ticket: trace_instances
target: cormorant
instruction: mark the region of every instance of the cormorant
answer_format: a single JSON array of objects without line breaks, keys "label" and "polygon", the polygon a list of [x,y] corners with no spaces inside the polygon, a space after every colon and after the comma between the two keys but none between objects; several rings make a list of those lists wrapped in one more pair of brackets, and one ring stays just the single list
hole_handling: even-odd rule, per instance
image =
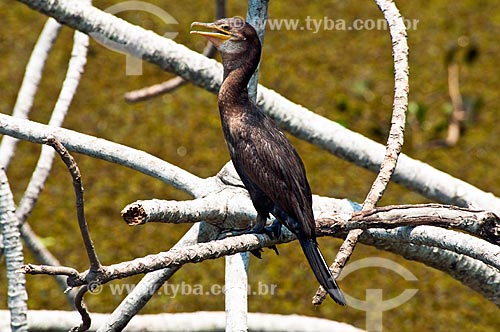
[{"label": "cormorant", "polygon": [[[345,305],[345,300],[320,251],[316,240],[315,223],[312,207],[312,196],[303,163],[297,152],[285,135],[279,130],[271,118],[265,114],[249,99],[247,85],[258,65],[261,53],[261,44],[255,29],[240,17],[220,19],[212,23],[193,22],[191,27],[198,26],[213,29],[213,31],[190,31],[205,37],[215,45],[221,53],[224,72],[223,82],[218,95],[218,103],[224,136],[235,168],[247,190],[258,214],[256,224],[252,230],[256,232],[262,232],[270,213],[297,236],[304,253],[318,281],[338,304]],[[276,228],[279,235],[281,224],[270,226]]]}]

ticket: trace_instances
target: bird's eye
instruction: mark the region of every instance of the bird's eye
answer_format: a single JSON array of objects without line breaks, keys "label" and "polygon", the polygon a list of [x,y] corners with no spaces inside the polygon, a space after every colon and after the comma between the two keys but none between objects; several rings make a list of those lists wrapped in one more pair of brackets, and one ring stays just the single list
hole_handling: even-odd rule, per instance
[{"label": "bird's eye", "polygon": [[230,30],[230,26],[225,24],[221,26],[222,29],[227,31]]}]

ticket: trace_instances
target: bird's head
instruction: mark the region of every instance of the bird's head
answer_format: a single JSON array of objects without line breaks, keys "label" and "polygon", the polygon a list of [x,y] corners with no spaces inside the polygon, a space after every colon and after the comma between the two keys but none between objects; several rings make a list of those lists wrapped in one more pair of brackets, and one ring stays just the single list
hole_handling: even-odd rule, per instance
[{"label": "bird's head", "polygon": [[205,37],[218,48],[222,55],[226,54],[241,55],[258,48],[260,56],[260,42],[254,28],[241,17],[236,16],[232,18],[226,18],[220,19],[212,23],[193,22],[190,27],[202,27],[212,30],[210,31],[201,31],[193,30],[189,32],[192,34],[198,34]]}]

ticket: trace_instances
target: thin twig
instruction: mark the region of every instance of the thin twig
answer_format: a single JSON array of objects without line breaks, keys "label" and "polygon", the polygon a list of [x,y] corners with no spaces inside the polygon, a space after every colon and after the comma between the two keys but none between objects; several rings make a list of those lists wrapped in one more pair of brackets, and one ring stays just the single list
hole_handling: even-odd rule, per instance
[{"label": "thin twig", "polygon": [[47,137],[47,144],[54,148],[66,165],[73,180],[73,185],[76,198],[76,205],[78,222],[80,230],[84,243],[90,264],[90,270],[95,272],[99,270],[101,266],[94,247],[88,228],[85,216],[84,209],[83,187],[82,186],[81,174],[77,165],[74,159],[67,150],[54,136]]},{"label": "thin twig", "polygon": [[453,110],[450,116],[447,136],[444,143],[448,146],[452,146],[456,145],[460,137],[461,132],[466,112],[464,105],[462,96],[460,90],[460,84],[459,80],[460,70],[460,64],[456,61],[451,61],[448,65],[448,89],[450,98],[453,108]]},{"label": "thin twig", "polygon": [[[24,242],[38,262],[44,265],[53,266],[60,266],[61,264],[57,258],[50,252],[33,230],[28,223],[24,223],[21,227],[21,235]],[[56,281],[60,287],[64,292],[69,303],[72,306],[75,300],[75,292],[71,290],[67,291],[67,287],[66,277],[59,274],[54,274]]]},{"label": "thin twig", "polygon": [[75,307],[80,315],[82,319],[82,323],[78,326],[71,329],[70,332],[82,332],[86,331],[90,328],[91,324],[91,319],[83,301],[83,296],[87,293],[88,289],[88,285],[85,285],[80,288],[76,296],[75,301]]},{"label": "thin twig", "polygon": [[[368,211],[373,209],[381,198],[386,189],[390,179],[396,167],[397,162],[404,140],[404,130],[408,100],[409,86],[408,47],[406,37],[406,30],[404,22],[399,11],[394,3],[389,0],[375,0],[383,14],[385,19],[388,23],[392,41],[394,64],[395,87],[392,119],[392,123],[387,143],[386,153],[377,176],[363,204],[362,211]],[[334,276],[337,277],[349,259],[359,239],[363,232],[362,230],[355,230],[350,232],[341,246],[334,262],[330,268],[333,272]],[[312,301],[314,305],[320,305],[326,297],[326,292],[320,285]]]},{"label": "thin twig", "polygon": [[73,268],[62,266],[43,265],[27,264],[19,268],[18,272],[26,274],[35,275],[39,274],[48,275],[58,275],[72,277],[78,276],[79,272]]},{"label": "thin twig", "polygon": [[[164,82],[156,84],[136,90],[130,91],[125,93],[124,97],[125,101],[129,103],[133,103],[142,101],[150,99],[154,97],[173,92],[182,86],[189,82],[182,77],[177,76]],[[213,58],[215,55],[217,50],[215,46],[209,42],[207,42],[202,54],[209,58]]]}]

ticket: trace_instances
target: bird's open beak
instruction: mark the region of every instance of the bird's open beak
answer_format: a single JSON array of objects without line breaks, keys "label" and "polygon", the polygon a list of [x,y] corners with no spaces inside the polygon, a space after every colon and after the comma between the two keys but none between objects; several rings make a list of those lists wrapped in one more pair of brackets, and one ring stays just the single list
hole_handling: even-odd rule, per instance
[{"label": "bird's open beak", "polygon": [[232,36],[230,32],[225,30],[213,23],[192,22],[191,28],[198,26],[208,28],[216,31],[201,31],[193,30],[189,32],[192,34],[198,34],[204,36],[216,46],[220,45],[223,41],[230,39]]}]

